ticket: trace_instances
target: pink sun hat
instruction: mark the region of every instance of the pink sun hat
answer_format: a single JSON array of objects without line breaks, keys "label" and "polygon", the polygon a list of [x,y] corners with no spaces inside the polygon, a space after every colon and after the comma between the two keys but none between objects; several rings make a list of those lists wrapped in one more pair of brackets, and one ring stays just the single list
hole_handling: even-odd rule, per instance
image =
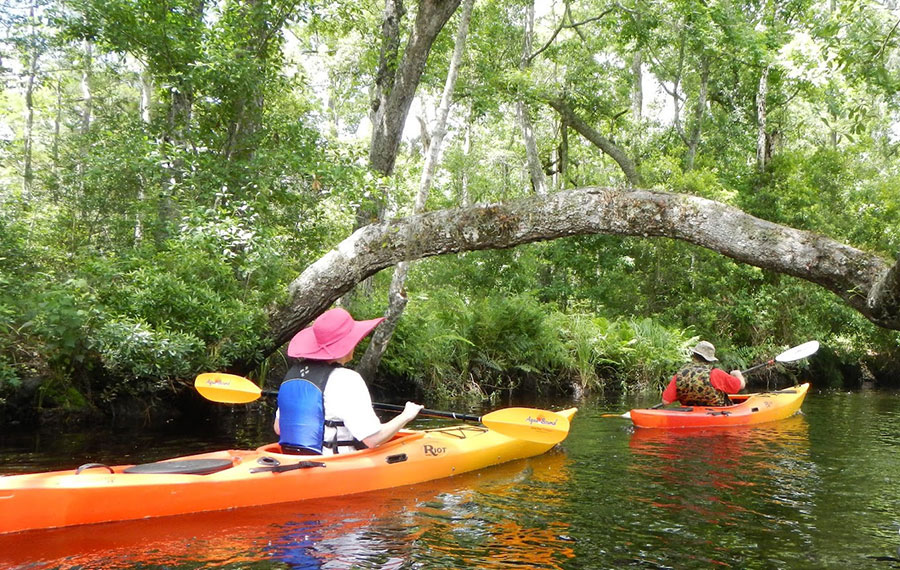
[{"label": "pink sun hat", "polygon": [[302,330],[293,337],[288,345],[287,354],[290,357],[304,358],[316,360],[334,360],[342,358],[349,354],[363,338],[385,319],[383,318],[361,321],[355,321],[351,315],[343,308],[334,308],[323,313],[314,321],[313,325]]}]

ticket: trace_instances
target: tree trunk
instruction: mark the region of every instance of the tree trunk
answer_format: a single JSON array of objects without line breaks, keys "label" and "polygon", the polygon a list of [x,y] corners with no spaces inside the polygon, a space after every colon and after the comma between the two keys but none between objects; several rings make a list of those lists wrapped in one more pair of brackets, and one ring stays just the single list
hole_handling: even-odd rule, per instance
[{"label": "tree trunk", "polygon": [[460,198],[459,202],[461,206],[466,206],[470,205],[469,179],[468,172],[468,165],[470,164],[471,150],[471,120],[466,122],[463,146],[464,165],[461,172],[460,193]]},{"label": "tree trunk", "polygon": [[140,74],[140,90],[141,96],[139,106],[141,121],[145,126],[149,126],[152,119],[152,113],[151,109],[152,103],[152,78],[148,70],[145,67]]},{"label": "tree trunk", "polygon": [[[382,25],[382,43],[375,83],[375,90],[371,108],[372,132],[369,151],[369,168],[385,177],[392,173],[408,111],[424,69],[430,49],[438,34],[457,8],[461,0],[423,0],[419,5],[415,23],[402,57],[399,52],[402,19],[405,14],[405,9],[401,0],[385,0],[385,10]],[[380,194],[374,197],[371,204],[362,204],[357,208],[355,228],[359,228],[383,219],[387,201],[386,181],[379,183]]]},{"label": "tree trunk", "polygon": [[273,9],[261,0],[245,0],[241,3],[235,3],[231,10],[237,13],[236,17],[243,29],[239,40],[233,48],[231,56],[235,61],[239,61],[245,69],[253,71],[244,75],[243,88],[233,93],[228,103],[229,118],[227,135],[223,155],[229,160],[250,158],[255,154],[259,144],[258,136],[262,128],[265,103],[265,89],[268,75],[272,68],[272,44],[280,41],[280,32],[290,11],[281,12]]},{"label": "tree trunk", "polygon": [[517,102],[517,113],[523,134],[524,143],[526,151],[527,163],[533,190],[536,194],[543,195],[548,193],[546,180],[541,163],[529,110],[525,102],[521,100]]},{"label": "tree trunk", "polygon": [[176,80],[174,85],[169,88],[169,107],[167,117],[167,139],[177,145],[183,144],[187,139],[187,132],[190,127],[193,101],[193,88],[189,79],[182,77]]},{"label": "tree trunk", "polygon": [[[522,130],[527,162],[533,189],[535,193],[542,195],[548,193],[546,180],[541,163],[539,155],[529,108],[524,99],[519,98],[516,105],[520,126]],[[526,7],[523,48],[519,67],[522,72],[528,67],[531,55],[532,48],[534,21],[534,0],[532,0]]]},{"label": "tree trunk", "polygon": [[[166,155],[165,177],[167,181],[165,189],[159,196],[156,215],[158,223],[152,239],[160,245],[171,236],[170,229],[179,215],[177,204],[175,197],[179,183],[183,178],[183,161],[177,151],[189,144],[193,113],[194,91],[194,66],[182,64],[175,67],[161,80],[168,84],[167,97],[166,129],[163,138],[166,144],[163,151]],[[197,21],[203,21],[205,9],[205,0],[193,0],[193,5],[188,17]],[[174,154],[170,154],[170,147],[177,149]]]},{"label": "tree trunk", "polygon": [[[765,48],[762,55],[762,67],[756,94],[757,126],[757,172],[764,172],[771,155],[770,139],[768,131],[767,118],[767,102],[769,83],[770,64],[768,60],[768,55]],[[776,20],[777,6],[774,0],[765,0],[760,7],[760,19],[756,26],[757,31],[764,39],[776,32]],[[763,45],[768,45],[768,40]]]},{"label": "tree trunk", "polygon": [[81,77],[82,107],[80,131],[82,135],[87,135],[90,129],[92,118],[93,103],[91,87],[92,65],[92,43],[86,39],[82,41],[83,53],[83,60]]},{"label": "tree trunk", "polygon": [[23,139],[24,152],[23,161],[23,192],[26,197],[30,197],[33,184],[33,134],[34,112],[33,96],[35,85],[38,54],[33,54],[30,59],[29,66],[29,73],[26,81],[25,104],[25,117]]},{"label": "tree trunk", "polygon": [[[140,94],[139,109],[141,121],[148,133],[152,119],[151,105],[152,107],[152,78],[149,72],[146,68],[142,68],[140,75]],[[142,176],[138,189],[136,199],[138,206],[136,210],[133,235],[135,244],[138,245],[142,243],[144,235],[144,230],[142,216],[143,209],[141,206],[146,199],[144,189],[146,182]]]},{"label": "tree trunk", "polygon": [[[23,140],[23,192],[26,202],[30,200],[33,182],[33,139],[34,105],[33,98],[35,87],[39,54],[36,45],[28,59],[28,75],[26,80],[25,101],[25,110]],[[31,5],[29,13],[31,36],[36,39],[38,33],[36,27],[35,6]]]},{"label": "tree trunk", "polygon": [[[166,135],[167,141],[179,146],[189,140],[188,133],[191,126],[194,97],[193,65],[187,64],[179,64],[170,71],[167,77],[162,78],[168,85],[168,97],[167,130]],[[186,16],[197,21],[203,21],[205,14],[205,0],[193,0],[193,6]]]},{"label": "tree trunk", "polygon": [[568,184],[569,151],[568,134],[568,123],[565,117],[561,118],[560,131],[559,158],[559,168],[560,184],[556,187],[557,190],[566,188]]},{"label": "tree trunk", "polygon": [[[433,180],[434,173],[439,161],[443,140],[446,133],[446,126],[451,104],[451,99],[463,53],[474,0],[465,0],[462,11],[453,54],[450,63],[444,89],[436,118],[436,122],[428,148],[426,160],[421,175],[419,188],[413,210],[414,215],[424,211]],[[367,349],[356,370],[367,380],[372,379],[407,303],[405,283],[408,272],[408,262],[402,261],[396,265],[389,292],[389,300],[384,322],[375,330]]]},{"label": "tree trunk", "polygon": [[678,135],[685,143],[687,139],[682,122],[682,100],[679,91],[684,65],[686,40],[684,36],[684,26],[679,23],[678,28],[680,39],[677,64],[672,90],[669,92],[673,100],[673,124]]},{"label": "tree trunk", "polygon": [[763,68],[759,81],[757,93],[757,170],[762,173],[765,169],[767,160],[767,110],[766,101],[768,90],[768,80],[769,66]]},{"label": "tree trunk", "polygon": [[521,199],[507,203],[440,210],[361,228],[307,268],[288,288],[288,302],[270,313],[270,335],[272,351],[283,344],[359,281],[399,262],[467,251],[509,248],[528,243],[578,235],[603,234],[677,239],[716,251],[739,262],[804,279],[828,289],[878,326],[900,331],[900,267],[879,256],[814,233],[787,227],[751,216],[734,207],[692,195],[649,191],[588,187]]},{"label": "tree trunk", "polygon": [[642,54],[640,50],[636,50],[632,56],[632,82],[631,107],[632,121],[638,126],[642,119],[643,94],[642,73]]},{"label": "tree trunk", "polygon": [[592,128],[573,111],[563,99],[555,99],[547,102],[561,115],[564,122],[569,125],[611,158],[617,163],[624,174],[629,184],[633,186],[639,186],[643,183],[635,163],[629,158],[624,150]]},{"label": "tree trunk", "polygon": [[63,117],[63,103],[61,79],[57,76],[55,84],[55,96],[56,94],[53,136],[51,150],[51,155],[55,176],[57,171],[59,162],[59,152],[61,132]]},{"label": "tree trunk", "polygon": [[[391,65],[380,67],[377,79],[382,82],[376,91],[377,101],[374,105],[373,129],[369,155],[370,168],[387,176],[392,173],[408,111],[427,61],[432,45],[438,34],[460,4],[460,0],[422,0],[419,4],[414,27],[394,73],[390,73]],[[389,7],[394,0],[387,0]],[[385,38],[392,41],[396,38]]]},{"label": "tree trunk", "polygon": [[382,42],[379,57],[379,64],[375,79],[375,93],[371,104],[372,108],[371,118],[374,125],[375,117],[382,102],[393,88],[399,60],[400,42],[400,28],[402,20],[406,13],[402,0],[386,0],[381,32]]},{"label": "tree trunk", "polygon": [[707,57],[704,57],[701,62],[700,81],[697,100],[692,121],[690,134],[687,141],[688,150],[685,162],[685,171],[693,170],[696,154],[701,138],[703,122],[706,111],[709,76],[709,61]]}]

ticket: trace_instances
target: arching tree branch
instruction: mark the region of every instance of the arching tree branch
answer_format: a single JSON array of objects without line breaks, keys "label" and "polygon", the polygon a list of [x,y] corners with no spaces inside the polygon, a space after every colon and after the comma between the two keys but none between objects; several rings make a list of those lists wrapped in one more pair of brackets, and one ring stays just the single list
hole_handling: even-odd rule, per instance
[{"label": "arching tree branch", "polygon": [[742,263],[801,278],[827,288],[874,323],[885,328],[900,330],[900,269],[883,258],[811,232],[795,229],[759,219],[731,206],[695,196],[663,192],[588,187],[541,196],[533,196],[506,203],[441,210],[361,228],[305,270],[289,287],[289,301],[271,311],[271,345],[278,348],[358,282],[397,262],[466,251],[509,248],[524,244],[577,235],[600,234],[670,238],[685,241],[720,253]]}]

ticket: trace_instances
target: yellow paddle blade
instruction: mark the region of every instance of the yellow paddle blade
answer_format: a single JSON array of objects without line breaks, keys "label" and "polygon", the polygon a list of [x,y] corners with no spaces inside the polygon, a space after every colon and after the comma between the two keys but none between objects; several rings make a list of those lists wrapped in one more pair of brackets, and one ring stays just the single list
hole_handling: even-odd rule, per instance
[{"label": "yellow paddle blade", "polygon": [[528,408],[506,408],[484,415],[480,421],[488,428],[513,438],[540,443],[554,444],[566,439],[571,425],[567,417],[551,411]]},{"label": "yellow paddle blade", "polygon": [[251,402],[257,400],[261,394],[261,389],[245,377],[224,373],[203,373],[197,376],[194,385],[198,392],[206,399],[217,402],[238,404]]}]

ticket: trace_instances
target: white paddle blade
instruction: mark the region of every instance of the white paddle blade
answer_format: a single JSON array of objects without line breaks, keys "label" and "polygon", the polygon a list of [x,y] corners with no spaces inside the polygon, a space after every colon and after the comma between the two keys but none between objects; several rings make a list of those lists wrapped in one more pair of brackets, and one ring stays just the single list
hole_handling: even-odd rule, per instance
[{"label": "white paddle blade", "polygon": [[792,348],[782,353],[775,357],[776,362],[791,362],[809,357],[817,352],[819,348],[819,341],[810,341]]}]

